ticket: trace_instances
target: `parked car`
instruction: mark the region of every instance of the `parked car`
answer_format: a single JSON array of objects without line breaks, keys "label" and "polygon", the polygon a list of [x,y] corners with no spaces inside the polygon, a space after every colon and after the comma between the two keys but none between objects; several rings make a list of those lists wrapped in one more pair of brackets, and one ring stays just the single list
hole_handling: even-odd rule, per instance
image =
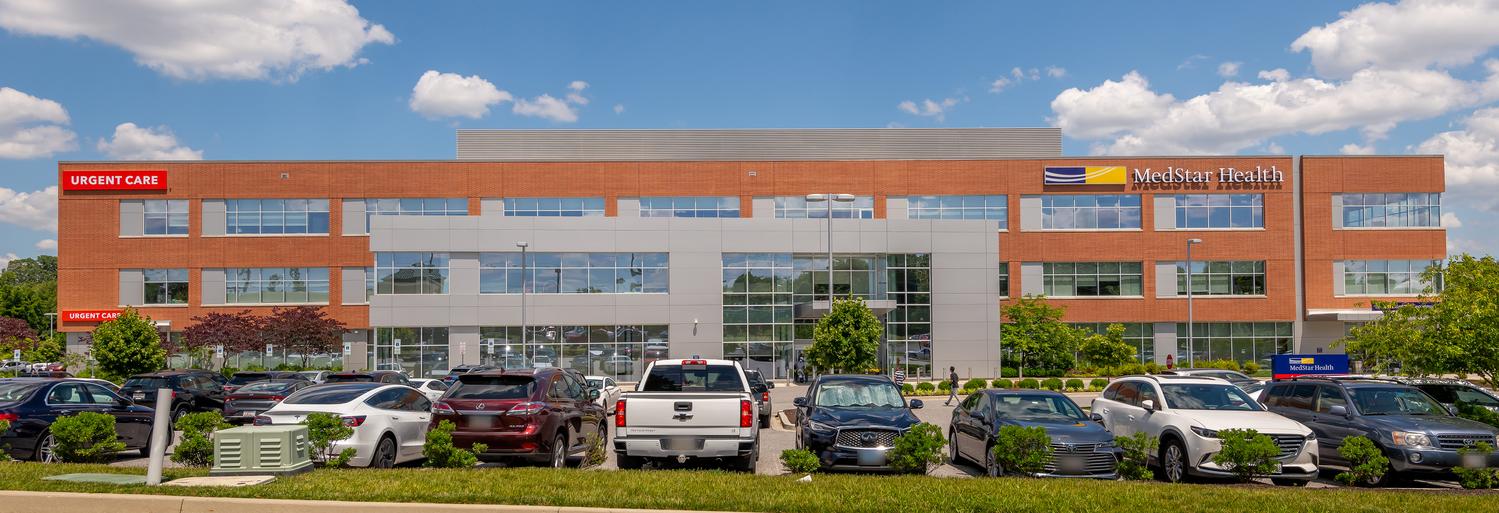
[{"label": "parked car", "polygon": [[[1268,409],[1304,424],[1314,432],[1320,444],[1320,455],[1324,463],[1340,466],[1349,464],[1337,453],[1345,437],[1358,435],[1365,436],[1375,443],[1389,460],[1392,472],[1387,472],[1380,482],[1398,478],[1400,474],[1443,474],[1464,463],[1458,450],[1480,442],[1499,445],[1499,430],[1486,424],[1456,417],[1436,399],[1417,388],[1388,380],[1361,378],[1300,378],[1273,383],[1262,395]],[[1499,454],[1489,454],[1487,466],[1499,466]]]},{"label": "parked car", "polygon": [[48,378],[69,378],[74,377],[69,373],[62,370],[49,370],[45,368],[41,368],[31,367],[18,372],[17,377]]},{"label": "parked car", "polygon": [[770,420],[773,410],[769,389],[773,388],[773,384],[767,382],[758,370],[746,370],[745,374],[750,383],[752,395],[755,401],[759,420],[759,427],[763,429],[770,428]]},{"label": "parked car", "polygon": [[1039,477],[1082,477],[1104,479],[1118,479],[1117,468],[1123,452],[1116,444],[1114,436],[1084,413],[1070,398],[1060,392],[1020,390],[986,390],[969,395],[953,411],[948,435],[951,461],[967,460],[982,465],[989,476],[1000,476],[1007,472],[994,458],[993,449],[1000,429],[1006,426],[1042,427],[1051,439],[1053,457]]},{"label": "parked car", "polygon": [[457,377],[463,374],[480,371],[494,369],[499,367],[488,365],[462,365],[451,369],[441,378],[442,382],[450,386],[456,381]]},{"label": "parked car", "polygon": [[749,385],[738,362],[729,360],[687,359],[683,360],[657,360],[647,366],[644,378],[632,392],[625,392],[616,403],[614,448],[619,469],[639,469],[648,461],[669,459],[714,459],[740,471],[753,472],[759,455],[759,431]]},{"label": "parked car", "polygon": [[1225,380],[1234,385],[1238,386],[1242,389],[1246,386],[1263,383],[1259,380],[1237,371],[1221,369],[1178,369],[1164,372],[1161,374],[1166,374],[1186,376],[1211,377]]},{"label": "parked car", "polygon": [[333,373],[333,371],[327,370],[315,370],[311,371],[301,371],[297,373],[307,380],[312,382],[314,384],[320,384],[326,381],[327,376]]},{"label": "parked car", "polygon": [[1390,379],[1399,383],[1416,387],[1436,399],[1449,408],[1455,408],[1459,402],[1476,404],[1499,414],[1499,398],[1492,392],[1465,380],[1446,378],[1427,378],[1391,377]]},{"label": "parked car", "polygon": [[1220,378],[1170,375],[1124,377],[1115,381],[1092,403],[1093,416],[1118,438],[1141,432],[1159,439],[1159,451],[1150,458],[1161,468],[1157,476],[1168,482],[1181,482],[1189,476],[1227,477],[1231,475],[1228,469],[1211,461],[1213,455],[1221,450],[1220,431],[1231,429],[1252,429],[1273,439],[1280,449],[1277,471],[1269,477],[1278,485],[1300,486],[1317,477],[1318,440],[1308,428],[1295,421],[1269,411],[1237,387]]},{"label": "parked car", "polygon": [[604,444],[608,436],[604,409],[594,402],[600,397],[598,390],[589,387],[574,373],[555,368],[530,370],[491,370],[461,375],[441,400],[434,404],[432,425],[447,419],[455,424],[454,445],[467,448],[478,442],[489,447],[477,456],[487,461],[519,459],[561,468],[570,455],[587,453],[595,436]]},{"label": "parked car", "polygon": [[255,418],[255,425],[298,425],[311,413],[328,413],[340,416],[346,426],[354,428],[352,437],[334,443],[333,450],[336,454],[345,448],[355,448],[355,456],[349,461],[350,466],[388,468],[401,463],[422,458],[422,450],[431,417],[432,403],[420,392],[406,385],[366,381],[333,383],[310,386],[295,393]]},{"label": "parked car", "polygon": [[372,371],[345,371],[331,374],[325,378],[325,383],[336,383],[369,382],[396,384],[411,386],[410,381],[403,372],[387,370],[376,370]]},{"label": "parked car", "polygon": [[30,367],[30,363],[28,362],[17,360],[6,360],[0,363],[0,372],[9,372],[18,373]]},{"label": "parked car", "polygon": [[585,376],[585,380],[591,387],[600,391],[600,396],[596,402],[605,409],[606,415],[612,415],[617,401],[621,395],[622,391],[613,377],[595,376]]},{"label": "parked car", "polygon": [[230,422],[251,422],[256,415],[271,408],[295,392],[313,385],[311,381],[303,379],[275,379],[254,382],[242,386],[226,396],[223,409],[223,417]]},{"label": "parked car", "polygon": [[234,373],[222,387],[226,394],[235,392],[240,387],[255,382],[269,380],[307,380],[307,378],[298,372],[286,371],[243,371]]},{"label": "parked car", "polygon": [[120,396],[120,389],[119,385],[107,380],[91,378],[76,378],[68,378],[77,381],[81,381],[95,384],[103,387]]},{"label": "parked car", "polygon": [[634,360],[630,357],[626,355],[613,355],[605,359],[602,364],[602,368],[612,374],[617,376],[624,375],[630,375],[634,373]]},{"label": "parked car", "polygon": [[884,376],[856,375],[823,375],[813,381],[804,397],[796,397],[792,402],[798,410],[796,432],[796,448],[809,450],[819,458],[824,469],[891,470],[887,454],[894,446],[895,439],[920,421],[911,410],[923,408],[922,401],[912,399],[908,405],[891,379]]},{"label": "parked car", "polygon": [[171,419],[174,424],[176,420],[189,413],[209,411],[222,411],[226,394],[220,384],[202,373],[189,371],[170,370],[151,373],[139,374],[128,378],[120,388],[120,393],[125,397],[137,403],[153,407],[156,399],[156,391],[165,388],[173,390],[171,405],[172,410]]},{"label": "parked car", "polygon": [[0,378],[0,419],[10,422],[9,429],[0,434],[0,448],[16,459],[49,462],[55,461],[54,451],[55,439],[49,429],[53,421],[60,416],[71,415],[87,411],[105,413],[115,417],[117,437],[127,450],[139,450],[144,457],[147,453],[155,410],[134,404],[130,401],[95,383],[69,379],[41,378]]},{"label": "parked car", "polygon": [[439,379],[411,379],[411,386],[424,394],[430,401],[438,401],[449,388],[448,384]]}]

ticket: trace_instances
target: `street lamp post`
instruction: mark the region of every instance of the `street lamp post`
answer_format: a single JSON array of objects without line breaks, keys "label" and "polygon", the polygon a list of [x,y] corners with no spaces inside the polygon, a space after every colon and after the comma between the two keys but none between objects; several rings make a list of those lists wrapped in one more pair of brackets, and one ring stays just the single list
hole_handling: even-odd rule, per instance
[{"label": "street lamp post", "polygon": [[856,197],[851,194],[830,194],[807,194],[806,199],[807,203],[826,202],[827,240],[827,273],[828,277],[827,292],[827,297],[830,313],[832,308],[833,294],[834,269],[833,260],[833,232],[832,228],[833,210],[833,202],[840,202],[847,203],[855,201]]},{"label": "street lamp post", "polygon": [[521,339],[522,351],[526,350],[525,345],[528,327],[527,324],[527,287],[529,280],[527,265],[527,250],[529,243],[525,241],[518,241],[514,244],[521,249],[521,309],[520,313],[521,325]]},{"label": "street lamp post", "polygon": [[1189,367],[1195,368],[1195,352],[1193,332],[1194,328],[1193,303],[1193,273],[1192,246],[1204,242],[1200,239],[1193,238],[1186,241],[1187,297],[1187,332],[1189,355]]}]

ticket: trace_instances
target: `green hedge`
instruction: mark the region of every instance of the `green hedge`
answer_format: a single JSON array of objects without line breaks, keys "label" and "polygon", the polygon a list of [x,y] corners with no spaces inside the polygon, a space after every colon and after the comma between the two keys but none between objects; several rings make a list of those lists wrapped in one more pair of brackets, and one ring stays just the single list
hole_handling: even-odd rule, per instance
[{"label": "green hedge", "polygon": [[992,387],[998,389],[1009,389],[1014,388],[1014,383],[1011,379],[1000,378],[992,381]]}]

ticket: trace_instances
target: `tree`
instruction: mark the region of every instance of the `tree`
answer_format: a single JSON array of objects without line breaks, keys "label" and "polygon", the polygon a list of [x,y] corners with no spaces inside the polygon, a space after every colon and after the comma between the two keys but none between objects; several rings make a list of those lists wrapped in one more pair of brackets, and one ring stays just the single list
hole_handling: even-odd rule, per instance
[{"label": "tree", "polygon": [[23,353],[25,360],[32,362],[63,362],[66,355],[65,333],[55,333],[50,337],[40,337],[38,341],[30,350]]},{"label": "tree", "polygon": [[92,333],[93,343],[92,352],[99,365],[99,372],[109,380],[118,381],[135,374],[157,371],[165,366],[166,352],[161,346],[159,333],[149,317],[142,316],[132,308],[127,308],[118,318],[101,323]]},{"label": "tree", "polygon": [[35,332],[47,332],[52,323],[47,314],[56,311],[56,290],[55,281],[41,284],[0,285],[0,316],[23,319]]},{"label": "tree", "polygon": [[184,343],[190,351],[196,351],[211,347],[222,345],[226,352],[233,353],[256,350],[262,345],[262,331],[263,318],[249,314],[248,309],[234,313],[226,313],[212,312],[205,315],[191,318],[194,324],[183,330]]},{"label": "tree", "polygon": [[299,306],[291,308],[275,308],[272,315],[264,321],[262,333],[266,342],[281,345],[290,351],[299,352],[302,356],[302,366],[306,366],[312,354],[330,352],[341,344],[341,339],[346,327],[341,321],[328,317],[323,308],[310,306]]},{"label": "tree", "polygon": [[1427,321],[1425,307],[1409,305],[1379,305],[1386,311],[1380,319],[1353,328],[1347,337],[1335,343],[1342,345],[1351,358],[1361,361],[1366,369],[1374,372],[1391,374],[1402,373],[1417,376],[1426,376],[1443,374],[1456,366],[1453,361],[1461,356],[1455,345],[1423,336],[1423,326]]},{"label": "tree", "polygon": [[1095,367],[1109,367],[1122,365],[1136,360],[1136,350],[1134,346],[1124,341],[1125,326],[1121,324],[1115,323],[1107,326],[1105,334],[1091,334],[1084,338],[1078,348],[1084,362]]},{"label": "tree", "polygon": [[6,354],[0,355],[0,359],[10,358],[12,350],[19,349],[26,351],[31,350],[35,345],[38,337],[35,331],[23,320],[10,317],[0,317],[0,347]]},{"label": "tree", "polygon": [[40,255],[33,258],[24,258],[11,260],[0,274],[0,286],[29,285],[55,283],[58,278],[58,272],[57,257],[49,255]]},{"label": "tree", "polygon": [[814,327],[814,342],[804,352],[808,363],[819,369],[827,371],[841,371],[864,372],[877,366],[878,353],[884,330],[879,320],[860,298],[850,297],[843,299],[834,299],[829,313],[820,318]]},{"label": "tree", "polygon": [[1050,368],[1070,368],[1073,363],[1073,355],[1085,333],[1060,321],[1066,310],[1048,304],[1043,296],[1027,295],[1013,303],[1002,308],[1003,315],[1008,321],[1002,328],[1003,349],[1019,358],[1019,377],[1023,378],[1024,368],[1028,359],[1033,363],[1045,363]]}]

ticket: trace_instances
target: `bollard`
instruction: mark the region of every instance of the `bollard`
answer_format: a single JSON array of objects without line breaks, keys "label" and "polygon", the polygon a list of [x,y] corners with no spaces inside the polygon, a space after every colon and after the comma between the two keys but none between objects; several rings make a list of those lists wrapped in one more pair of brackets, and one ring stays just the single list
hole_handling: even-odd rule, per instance
[{"label": "bollard", "polygon": [[157,390],[153,428],[150,443],[150,456],[146,484],[151,486],[160,485],[166,448],[173,431],[170,421],[172,407],[173,390],[169,388],[162,388]]}]

